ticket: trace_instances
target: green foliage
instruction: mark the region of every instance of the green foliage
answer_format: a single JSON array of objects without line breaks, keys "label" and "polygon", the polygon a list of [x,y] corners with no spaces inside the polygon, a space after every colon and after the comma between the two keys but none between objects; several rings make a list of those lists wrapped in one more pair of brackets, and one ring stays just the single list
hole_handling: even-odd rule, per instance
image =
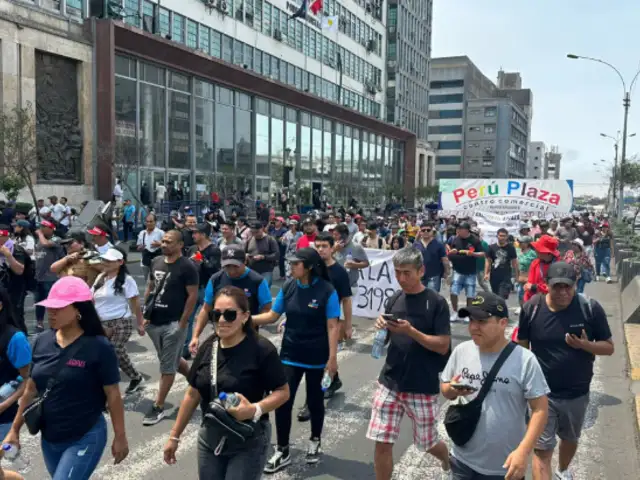
[{"label": "green foliage", "polygon": [[22,178],[14,174],[8,174],[0,177],[0,192],[5,194],[6,198],[10,200],[16,200],[20,192],[27,185]]},{"label": "green foliage", "polygon": [[439,191],[439,187],[435,185],[429,186],[424,186],[416,188],[415,192],[416,198],[422,201],[431,200],[436,200],[438,196]]}]

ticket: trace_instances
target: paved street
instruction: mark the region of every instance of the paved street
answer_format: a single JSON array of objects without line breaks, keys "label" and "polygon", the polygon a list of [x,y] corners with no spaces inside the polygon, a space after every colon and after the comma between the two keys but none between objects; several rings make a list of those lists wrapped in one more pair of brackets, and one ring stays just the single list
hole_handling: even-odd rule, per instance
[{"label": "paved street", "polygon": [[[357,342],[339,353],[340,372],[345,386],[328,405],[323,437],[324,458],[317,466],[309,467],[303,462],[302,453],[309,435],[309,424],[293,423],[292,444],[295,457],[290,468],[269,477],[274,480],[297,479],[373,479],[373,444],[365,438],[375,383],[382,361],[372,359],[370,355],[373,333],[371,320],[355,319]],[[591,401],[582,442],[573,466],[576,480],[613,479],[635,479],[640,468],[637,454],[635,432],[622,338],[622,328],[618,319],[619,303],[615,285],[598,284],[587,292],[600,300],[608,312],[617,347],[616,356],[597,360]],[[158,388],[158,376],[156,356],[148,337],[136,337],[128,344],[133,362],[147,377],[144,390],[125,399],[125,404],[130,453],[123,465],[113,466],[108,446],[94,478],[105,480],[173,480],[179,476],[185,479],[197,478],[196,445],[200,414],[195,416],[183,435],[176,466],[167,466],[162,459],[162,450],[167,437],[186,386],[184,378],[178,378],[168,398],[169,417],[154,427],[142,427],[142,417],[151,405]],[[401,437],[395,449],[396,468],[394,479],[399,480],[425,480],[441,478],[439,466],[431,458],[421,454],[412,446],[410,422],[404,421]],[[30,470],[25,474],[28,479],[47,479],[37,438],[31,437],[25,430],[22,437],[23,455],[31,461]],[[453,327],[454,343],[468,339],[465,325],[456,323]],[[273,327],[264,332],[277,346],[281,342]],[[132,273],[141,282],[139,268],[133,265]],[[305,400],[300,394],[297,403]],[[127,382],[122,382],[123,392]]]}]

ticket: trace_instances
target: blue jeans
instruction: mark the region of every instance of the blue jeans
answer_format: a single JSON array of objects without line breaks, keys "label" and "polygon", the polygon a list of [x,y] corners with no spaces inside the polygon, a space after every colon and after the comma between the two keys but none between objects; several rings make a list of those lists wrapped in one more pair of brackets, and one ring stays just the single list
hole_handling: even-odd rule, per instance
[{"label": "blue jeans", "polygon": [[[49,281],[38,281],[36,284],[36,288],[34,294],[34,303],[40,302],[44,300],[48,297],[49,292],[55,282]],[[35,306],[36,317],[36,321],[39,323],[43,323],[46,311],[45,307],[39,306]]]},{"label": "blue jeans", "polygon": [[603,249],[595,248],[594,251],[595,263],[596,275],[602,275],[608,277],[610,276],[611,253],[610,249]]},{"label": "blue jeans", "polygon": [[453,281],[450,290],[451,295],[458,296],[464,289],[466,298],[470,298],[475,297],[476,293],[476,274],[461,274],[454,271],[453,274]]},{"label": "blue jeans", "polygon": [[197,302],[191,315],[189,318],[188,322],[186,335],[183,350],[183,355],[188,355],[189,351],[188,347],[191,340],[192,335],[193,331],[193,327],[195,320],[200,308],[204,304],[205,287],[200,286],[198,292],[198,297]]},{"label": "blue jeans", "polygon": [[576,288],[576,292],[580,294],[585,292],[584,291],[584,290],[586,283],[582,278],[581,278],[577,280]]},{"label": "blue jeans", "polygon": [[424,277],[422,278],[422,282],[424,286],[433,290],[434,290],[439,293],[441,289],[442,280],[442,276],[434,276],[432,277]]},{"label": "blue jeans", "polygon": [[104,416],[100,414],[100,417],[94,426],[81,439],[71,442],[51,443],[41,439],[41,446],[46,467],[53,480],[88,480],[99,462],[105,448],[107,439],[107,426]]}]

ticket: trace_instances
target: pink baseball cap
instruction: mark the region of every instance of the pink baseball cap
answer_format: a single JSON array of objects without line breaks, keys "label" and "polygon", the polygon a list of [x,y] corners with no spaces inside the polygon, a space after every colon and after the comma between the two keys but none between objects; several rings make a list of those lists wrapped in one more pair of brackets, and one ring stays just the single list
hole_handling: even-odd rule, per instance
[{"label": "pink baseball cap", "polygon": [[40,302],[35,305],[47,308],[60,309],[77,302],[93,301],[93,296],[91,290],[85,282],[79,278],[71,276],[66,276],[57,281],[52,287],[46,300]]}]

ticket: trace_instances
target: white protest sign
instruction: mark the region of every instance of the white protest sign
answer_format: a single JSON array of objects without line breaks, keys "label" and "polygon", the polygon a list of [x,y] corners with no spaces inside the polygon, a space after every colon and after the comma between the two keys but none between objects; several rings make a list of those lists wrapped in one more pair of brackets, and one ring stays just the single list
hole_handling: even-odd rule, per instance
[{"label": "white protest sign", "polygon": [[400,287],[396,279],[392,259],[396,252],[392,251],[372,249],[364,249],[369,259],[369,267],[360,270],[360,277],[358,283],[358,292],[353,301],[353,315],[362,317],[375,318],[384,312],[384,307],[386,302]]},{"label": "white protest sign", "polygon": [[489,212],[475,212],[473,218],[481,232],[482,237],[487,243],[492,244],[497,242],[497,232],[499,229],[504,228],[512,235],[517,238],[519,234],[520,220],[520,213],[517,213],[502,215]]}]

